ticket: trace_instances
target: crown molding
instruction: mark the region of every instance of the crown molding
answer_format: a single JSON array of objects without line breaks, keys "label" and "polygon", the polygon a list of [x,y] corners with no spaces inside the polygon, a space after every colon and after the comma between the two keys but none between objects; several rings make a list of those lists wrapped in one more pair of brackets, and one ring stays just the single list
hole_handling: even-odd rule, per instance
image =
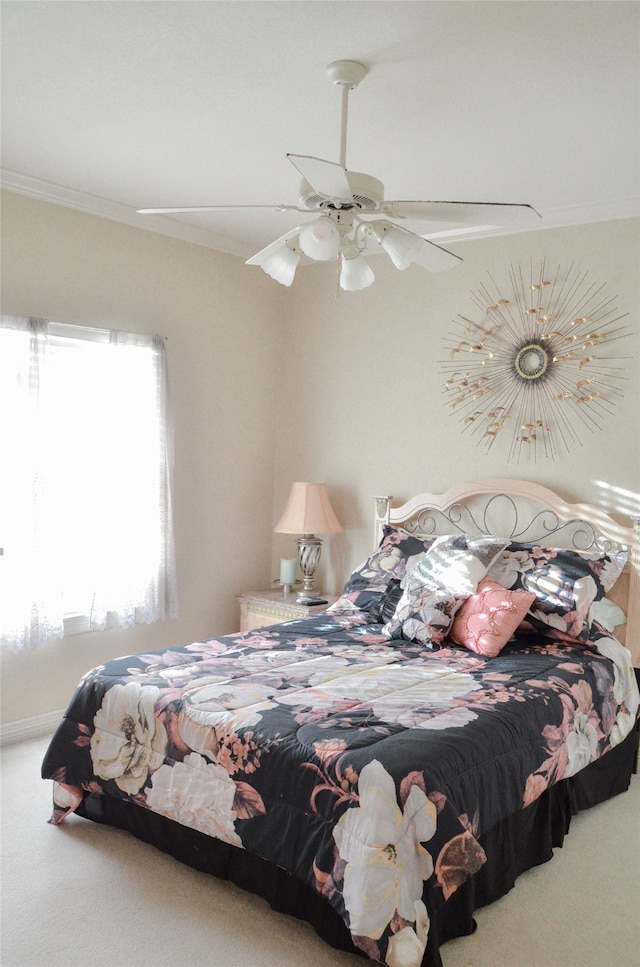
[{"label": "crown molding", "polygon": [[640,217],[640,195],[590,203],[582,205],[567,206],[543,210],[543,227],[558,227]]},{"label": "crown molding", "polygon": [[3,190],[78,211],[141,229],[246,258],[242,246],[232,240],[209,231],[161,216],[140,215],[134,210],[125,205],[98,196],[62,186],[8,169],[0,168],[0,185]]},{"label": "crown molding", "polygon": [[[246,258],[245,246],[225,236],[160,215],[141,215],[127,206],[98,196],[62,186],[8,169],[0,168],[0,184],[4,190],[148,231]],[[583,205],[541,210],[540,224],[516,229],[485,226],[434,233],[423,236],[432,240],[462,241],[495,236],[622,219],[640,217],[640,195]]]},{"label": "crown molding", "polygon": [[539,210],[541,217],[538,223],[517,227],[481,226],[434,233],[423,236],[433,241],[463,241],[503,235],[507,235],[616,220],[640,217],[640,196],[579,206],[567,206],[559,208]]}]

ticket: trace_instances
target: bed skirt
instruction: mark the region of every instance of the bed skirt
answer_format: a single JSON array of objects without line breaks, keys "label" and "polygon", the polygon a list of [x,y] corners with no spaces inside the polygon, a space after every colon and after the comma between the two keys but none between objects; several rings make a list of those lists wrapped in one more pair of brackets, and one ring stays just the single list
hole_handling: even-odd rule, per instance
[{"label": "bed skirt", "polygon": [[[625,791],[635,770],[639,733],[638,723],[632,733],[618,746],[577,774],[551,787],[535,802],[479,837],[488,860],[431,918],[429,939],[422,967],[442,967],[439,947],[448,940],[475,931],[474,911],[502,897],[514,886],[516,878],[525,871],[550,860],[554,849],[562,846],[573,815]],[[353,944],[347,927],[326,900],[285,871],[243,850],[209,837],[129,802],[89,793],[76,811],[89,820],[123,829],[196,869],[229,880],[241,888],[266,899],[273,909],[308,922],[323,940],[335,948],[364,956]]]}]

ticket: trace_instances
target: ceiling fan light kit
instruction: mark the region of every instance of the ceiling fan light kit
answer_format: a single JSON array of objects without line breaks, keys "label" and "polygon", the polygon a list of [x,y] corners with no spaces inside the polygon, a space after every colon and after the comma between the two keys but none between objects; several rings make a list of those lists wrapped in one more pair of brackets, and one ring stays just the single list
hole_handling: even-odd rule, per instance
[{"label": "ceiling fan light kit", "polygon": [[421,252],[424,241],[420,236],[396,226],[390,222],[378,221],[369,226],[369,230],[389,257],[397,269],[404,270],[411,264],[417,260]]},{"label": "ceiling fan light kit", "polygon": [[279,283],[288,287],[292,284],[297,266],[301,256],[300,249],[291,242],[285,242],[282,246],[269,253],[262,259],[256,262],[263,270],[268,275]]},{"label": "ceiling fan light kit", "polygon": [[497,202],[385,201],[383,183],[372,175],[349,171],[346,166],[346,149],[349,93],[366,77],[367,68],[359,62],[344,60],[331,63],[326,69],[329,80],[341,89],[340,160],[335,162],[306,155],[287,154],[288,159],[301,175],[297,205],[228,205],[173,209],[140,209],[140,214],[171,214],[271,208],[282,213],[293,212],[307,216],[318,212],[317,220],[295,227],[246,261],[247,265],[257,265],[274,280],[286,286],[291,286],[302,254],[314,261],[339,260],[339,288],[355,292],[372,284],[375,276],[363,256],[384,250],[397,269],[403,270],[413,263],[432,272],[456,266],[462,259],[421,235],[395,224],[395,220],[407,218],[426,222],[443,221],[458,225],[484,225],[488,216],[498,225],[525,224],[539,220],[540,216],[530,205]]},{"label": "ceiling fan light kit", "polygon": [[303,227],[300,232],[299,237],[300,246],[304,254],[316,261],[327,261],[336,257],[340,248],[341,239],[339,230],[329,216],[321,216],[318,220]]},{"label": "ceiling fan light kit", "polygon": [[347,291],[357,291],[365,288],[372,284],[375,278],[374,274],[364,257],[360,255],[350,258],[343,255],[341,259],[340,284],[340,288]]}]

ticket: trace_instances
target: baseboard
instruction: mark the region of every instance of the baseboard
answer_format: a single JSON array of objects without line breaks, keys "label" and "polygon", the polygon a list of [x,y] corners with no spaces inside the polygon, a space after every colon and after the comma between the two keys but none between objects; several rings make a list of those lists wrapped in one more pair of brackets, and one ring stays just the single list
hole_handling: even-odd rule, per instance
[{"label": "baseboard", "polygon": [[63,709],[19,720],[0,726],[0,747],[29,739],[46,736],[52,734],[62,718],[64,713]]}]

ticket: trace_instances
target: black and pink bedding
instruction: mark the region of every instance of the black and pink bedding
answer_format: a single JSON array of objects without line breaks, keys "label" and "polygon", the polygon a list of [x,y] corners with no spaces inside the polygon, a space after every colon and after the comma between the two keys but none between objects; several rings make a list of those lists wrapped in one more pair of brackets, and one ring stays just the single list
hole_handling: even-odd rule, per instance
[{"label": "black and pink bedding", "polygon": [[[395,967],[441,964],[438,942],[471,929],[469,917],[450,913],[475,882],[479,886],[470,910],[509,889],[516,874],[539,858],[508,871],[504,889],[482,884],[483,870],[496,867],[491,853],[496,832],[549,800],[549,794],[607,762],[618,763],[620,749],[629,750],[622,773],[593,802],[627,786],[637,740],[638,690],[629,653],[594,617],[622,562],[611,558],[567,563],[548,549],[515,547],[505,541],[433,546],[389,527],[379,551],[353,574],[339,603],[325,614],[268,628],[113,660],[90,671],[81,681],[45,756],[42,776],[54,780],[54,823],[61,822],[70,810],[125,826],[119,814],[136,812],[130,828],[154,842],[181,832],[216,842],[241,865],[256,857],[242,883],[250,888],[258,867],[282,874],[326,905],[355,948],[371,959]],[[549,601],[549,575],[555,565],[562,577]],[[534,574],[541,568],[545,578],[542,592]]]}]

